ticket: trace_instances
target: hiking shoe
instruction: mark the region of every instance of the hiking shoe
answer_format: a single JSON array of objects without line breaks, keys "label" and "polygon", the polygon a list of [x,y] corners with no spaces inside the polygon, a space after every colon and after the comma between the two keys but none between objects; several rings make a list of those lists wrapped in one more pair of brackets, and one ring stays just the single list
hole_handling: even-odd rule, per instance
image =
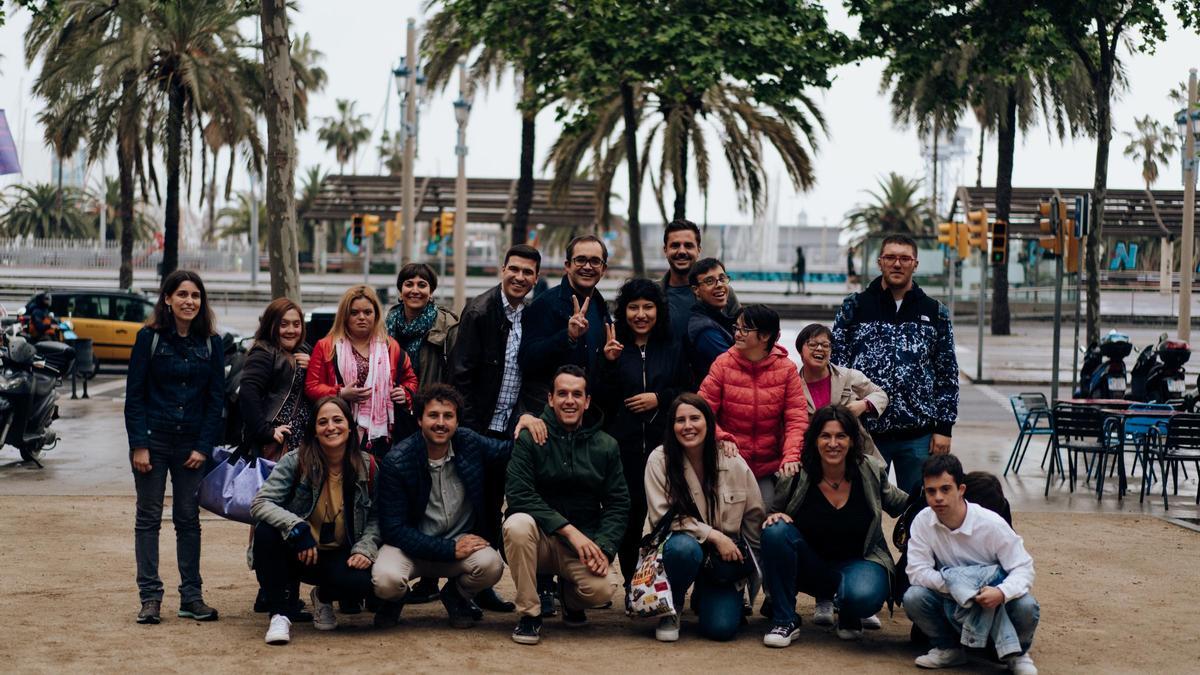
[{"label": "hiking shoe", "polygon": [[863,633],[862,622],[859,620],[855,620],[842,618],[837,622],[836,634],[839,639],[850,641],[858,640],[862,638]]},{"label": "hiking shoe", "polygon": [[434,577],[432,578],[422,578],[410,588],[410,591],[406,594],[405,599],[406,604],[423,604],[435,601],[439,598],[438,578]]},{"label": "hiking shoe", "polygon": [[280,614],[276,614],[271,616],[269,627],[265,636],[265,642],[270,645],[283,645],[290,643],[290,633],[291,621],[286,615]]},{"label": "hiking shoe", "polygon": [[680,630],[679,615],[669,615],[661,618],[655,632],[655,636],[658,641],[667,642],[673,642],[679,639]]},{"label": "hiking shoe", "polygon": [[469,603],[458,591],[456,583],[452,580],[448,580],[443,586],[439,594],[441,601],[447,612],[450,625],[456,628],[470,628],[476,621]]},{"label": "hiking shoe", "polygon": [[181,618],[190,618],[199,621],[216,621],[218,618],[218,613],[216,609],[208,606],[201,600],[196,600],[182,604],[176,615]]},{"label": "hiking shoe", "polygon": [[147,600],[142,602],[141,608],[137,616],[136,622],[140,624],[159,624],[161,620],[160,616],[161,602],[157,600]]},{"label": "hiking shoe", "polygon": [[338,624],[332,603],[321,602],[319,598],[319,591],[318,587],[313,587],[310,592],[310,598],[313,608],[313,625],[317,630],[326,631],[331,631],[336,629]]},{"label": "hiking shoe", "polygon": [[914,662],[918,667],[930,669],[936,669],[959,666],[966,664],[967,660],[965,653],[960,647],[953,647],[948,649],[933,648],[927,654],[917,657]]},{"label": "hiking shoe", "polygon": [[539,598],[541,606],[541,616],[546,617],[551,617],[557,615],[556,599],[555,592],[551,589],[547,589],[539,592]]},{"label": "hiking shoe", "polygon": [[834,605],[832,601],[825,600],[817,602],[813,617],[813,623],[818,626],[828,627],[833,626],[835,622],[834,611]]},{"label": "hiking shoe", "polygon": [[585,610],[573,610],[569,609],[564,606],[562,616],[562,621],[565,626],[572,628],[579,628],[587,625],[588,619]]},{"label": "hiking shoe", "polygon": [[484,610],[500,613],[510,613],[514,612],[516,608],[515,603],[505,600],[496,592],[494,588],[488,588],[478,593],[474,599],[475,605]]},{"label": "hiking shoe", "polygon": [[1038,671],[1031,657],[1027,653],[1008,657],[1005,660],[1010,671],[1017,675],[1037,675]]},{"label": "hiking shoe", "polygon": [[797,621],[782,625],[774,625],[768,633],[764,636],[763,641],[765,646],[776,648],[787,648],[793,641],[799,637],[799,619]]},{"label": "hiking shoe", "polygon": [[879,618],[877,614],[861,619],[862,628],[868,630],[881,630],[882,626],[881,620]]},{"label": "hiking shoe", "polygon": [[374,615],[373,622],[373,626],[378,629],[384,629],[394,627],[398,625],[404,602],[385,601],[380,604]]},{"label": "hiking shoe", "polygon": [[518,644],[531,645],[535,645],[539,643],[542,626],[542,621],[541,617],[529,616],[521,616],[519,621],[512,634],[512,640]]}]

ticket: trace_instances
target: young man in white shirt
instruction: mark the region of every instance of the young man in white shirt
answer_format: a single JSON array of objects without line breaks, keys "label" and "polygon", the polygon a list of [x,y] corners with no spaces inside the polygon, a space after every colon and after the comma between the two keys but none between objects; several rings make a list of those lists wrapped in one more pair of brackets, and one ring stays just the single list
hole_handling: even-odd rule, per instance
[{"label": "young man in white shirt", "polygon": [[964,625],[954,616],[959,606],[951,596],[942,569],[996,564],[1004,573],[1003,582],[981,587],[973,599],[980,608],[991,609],[1003,604],[1018,638],[1020,651],[1005,658],[1011,671],[1020,675],[1036,675],[1037,669],[1028,653],[1039,619],[1040,607],[1029,591],[1034,579],[1033,561],[1025,549],[1022,540],[998,514],[965,500],[964,469],[956,456],[947,454],[931,456],[922,467],[924,493],[928,507],[917,515],[910,528],[907,572],[911,586],[904,595],[903,606],[908,616],[930,638],[932,649],[914,661],[921,668],[941,668],[963,665],[967,660],[959,640]]}]

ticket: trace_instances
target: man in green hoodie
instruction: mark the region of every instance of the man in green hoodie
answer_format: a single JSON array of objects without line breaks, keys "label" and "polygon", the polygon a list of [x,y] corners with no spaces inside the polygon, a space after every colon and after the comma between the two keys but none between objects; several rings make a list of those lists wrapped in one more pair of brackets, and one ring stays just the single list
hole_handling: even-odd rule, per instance
[{"label": "man in green hoodie", "polygon": [[516,603],[520,619],[511,639],[520,644],[538,644],[542,623],[536,576],[540,573],[557,574],[563,587],[564,624],[573,628],[587,624],[585,609],[608,604],[619,584],[611,565],[624,532],[630,502],[616,440],[600,430],[600,419],[583,420],[590,403],[585,372],[576,365],[565,365],[557,370],[543,415],[549,434],[546,444],[538,446],[524,430],[515,444],[508,468],[506,488],[508,515],[503,527],[505,552],[517,590]]}]

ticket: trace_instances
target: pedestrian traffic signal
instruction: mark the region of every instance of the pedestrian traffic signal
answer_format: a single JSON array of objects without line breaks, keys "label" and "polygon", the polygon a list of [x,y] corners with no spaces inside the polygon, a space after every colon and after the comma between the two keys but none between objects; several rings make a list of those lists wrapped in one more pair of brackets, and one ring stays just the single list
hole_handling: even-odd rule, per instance
[{"label": "pedestrian traffic signal", "polygon": [[390,250],[395,247],[399,230],[396,219],[393,218],[388,220],[384,221],[385,247]]},{"label": "pedestrian traffic signal", "polygon": [[1007,222],[1002,220],[998,220],[993,223],[991,230],[991,263],[1002,265],[1007,262]]},{"label": "pedestrian traffic signal", "polygon": [[372,236],[380,231],[380,217],[376,215],[372,215],[368,214],[363,216],[363,234],[366,236]]},{"label": "pedestrian traffic signal", "polygon": [[1061,255],[1061,239],[1058,229],[1059,223],[1056,210],[1052,206],[1051,202],[1039,202],[1039,229],[1042,235],[1039,239],[1039,246],[1051,256],[1056,257]]},{"label": "pedestrian traffic signal", "polygon": [[986,253],[987,251],[989,231],[988,214],[985,209],[980,209],[968,212],[966,225],[967,233],[967,240],[970,247],[975,248]]},{"label": "pedestrian traffic signal", "polygon": [[957,249],[958,228],[957,223],[940,223],[938,226],[938,242],[952,249]]},{"label": "pedestrian traffic signal", "polygon": [[355,247],[361,246],[364,232],[364,216],[361,214],[352,214],[351,223],[352,229],[351,241]]}]

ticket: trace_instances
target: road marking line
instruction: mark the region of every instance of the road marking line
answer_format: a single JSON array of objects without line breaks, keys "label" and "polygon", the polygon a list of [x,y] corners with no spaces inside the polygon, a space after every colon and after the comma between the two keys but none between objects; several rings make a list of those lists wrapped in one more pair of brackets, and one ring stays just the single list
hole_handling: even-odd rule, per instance
[{"label": "road marking line", "polygon": [[1009,399],[989,385],[983,384],[978,384],[974,387],[1002,408],[1010,410],[1011,406]]},{"label": "road marking line", "polygon": [[89,395],[102,394],[122,388],[126,385],[126,381],[123,379],[118,379],[102,384],[89,387],[88,392]]}]

